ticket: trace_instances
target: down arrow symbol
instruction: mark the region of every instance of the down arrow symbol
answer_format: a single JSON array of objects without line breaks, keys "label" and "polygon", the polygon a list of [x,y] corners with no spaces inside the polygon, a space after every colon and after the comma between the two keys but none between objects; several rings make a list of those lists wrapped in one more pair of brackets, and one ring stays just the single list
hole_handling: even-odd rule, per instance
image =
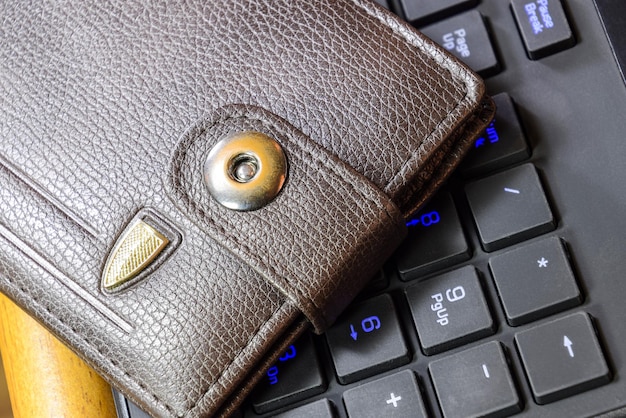
[{"label": "down arrow symbol", "polygon": [[351,323],[350,328],[351,332],[350,335],[352,338],[352,339],[356,341],[358,335],[354,328],[354,327]]}]

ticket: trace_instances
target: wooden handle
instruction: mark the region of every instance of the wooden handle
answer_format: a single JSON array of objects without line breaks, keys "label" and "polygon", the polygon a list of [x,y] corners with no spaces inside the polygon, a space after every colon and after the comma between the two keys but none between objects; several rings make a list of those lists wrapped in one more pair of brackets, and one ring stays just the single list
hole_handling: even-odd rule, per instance
[{"label": "wooden handle", "polygon": [[110,386],[101,377],[51,334],[4,295],[0,295],[0,351],[2,355],[13,411],[15,418],[46,417],[117,417]]}]

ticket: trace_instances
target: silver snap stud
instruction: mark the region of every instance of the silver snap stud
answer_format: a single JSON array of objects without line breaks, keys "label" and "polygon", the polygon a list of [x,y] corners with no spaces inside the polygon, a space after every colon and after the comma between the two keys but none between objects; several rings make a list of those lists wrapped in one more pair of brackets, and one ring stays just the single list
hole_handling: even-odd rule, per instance
[{"label": "silver snap stud", "polygon": [[246,183],[252,180],[255,176],[258,170],[258,161],[254,155],[246,154],[242,154],[235,157],[231,165],[230,173],[234,180],[240,183]]},{"label": "silver snap stud", "polygon": [[247,211],[259,209],[273,200],[283,187],[287,173],[287,160],[280,144],[272,138],[259,132],[247,131],[225,137],[216,144],[209,153],[203,166],[203,179],[212,197],[219,203],[227,208],[239,211]]}]

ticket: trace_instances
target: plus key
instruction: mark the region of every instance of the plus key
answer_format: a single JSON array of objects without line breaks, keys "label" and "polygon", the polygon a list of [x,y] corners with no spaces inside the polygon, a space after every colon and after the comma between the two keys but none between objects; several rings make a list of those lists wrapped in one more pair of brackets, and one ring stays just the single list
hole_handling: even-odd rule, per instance
[{"label": "plus key", "polygon": [[380,417],[427,417],[416,378],[413,372],[408,369],[400,372],[351,389],[344,393],[344,401],[349,417],[357,417],[373,416]]}]

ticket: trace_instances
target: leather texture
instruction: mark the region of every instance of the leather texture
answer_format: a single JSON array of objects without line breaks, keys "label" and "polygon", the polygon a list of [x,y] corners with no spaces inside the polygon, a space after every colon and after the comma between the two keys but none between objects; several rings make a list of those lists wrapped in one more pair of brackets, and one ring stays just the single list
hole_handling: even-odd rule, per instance
[{"label": "leather texture", "polygon": [[[366,1],[249,0],[164,2],[67,0],[55,3],[3,1],[0,6],[0,289],[53,331],[119,389],[154,416],[168,417],[226,415],[232,412],[264,370],[310,323],[321,333],[376,272],[404,236],[403,218],[415,211],[450,174],[477,135],[492,118],[494,109],[479,78],[444,51],[384,10]],[[202,183],[202,164],[211,146],[225,134],[247,129],[255,129],[278,139],[286,153],[290,171],[284,188],[275,200],[259,211],[236,213],[213,203]],[[106,260],[120,234],[136,215],[149,212],[179,233],[181,241],[147,277],[115,295],[101,292],[100,281]]]}]

